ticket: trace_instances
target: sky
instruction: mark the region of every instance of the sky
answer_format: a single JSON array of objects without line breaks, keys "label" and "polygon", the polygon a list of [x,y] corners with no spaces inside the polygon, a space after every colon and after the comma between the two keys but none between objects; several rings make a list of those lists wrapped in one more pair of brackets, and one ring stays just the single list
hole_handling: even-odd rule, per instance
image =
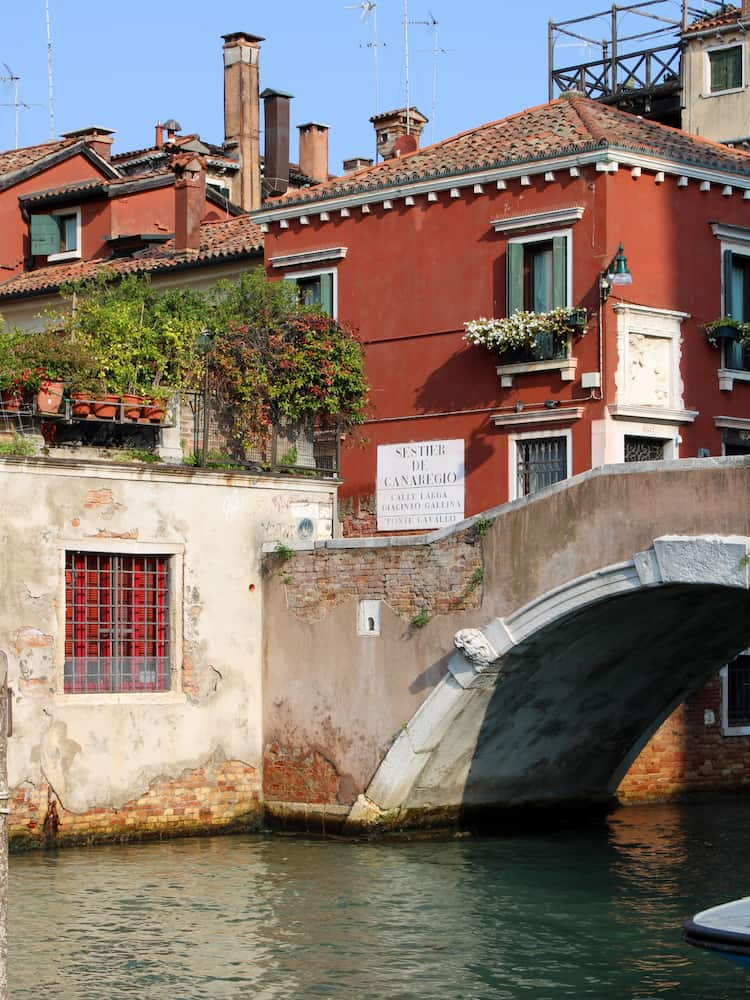
[{"label": "sky", "polygon": [[[186,133],[198,132],[205,141],[220,143],[223,139],[223,79],[220,35],[240,30],[265,37],[261,54],[261,86],[292,92],[291,127],[313,120],[330,125],[330,171],[338,174],[343,158],[374,155],[374,134],[369,119],[376,109],[373,15],[363,19],[362,0],[221,0],[130,0],[123,4],[102,4],[100,0],[48,0],[51,29],[55,134],[95,124],[116,130],[114,152],[152,146],[156,121],[176,117]],[[591,0],[408,0],[410,101],[429,118],[422,145],[547,100],[547,24],[610,9],[607,1]],[[51,138],[44,0],[16,0],[5,5],[0,36],[0,77],[19,76],[19,145],[30,145]],[[405,106],[404,0],[376,0],[380,111]],[[0,81],[0,150],[15,146],[14,83]],[[559,35],[557,66],[597,57],[598,53]],[[644,21],[632,13],[623,15],[622,32],[643,30]],[[585,26],[596,39],[607,36],[607,16]],[[679,18],[679,0],[665,0],[661,13]],[[694,8],[710,7],[710,0],[690,0]],[[433,116],[434,67],[437,71],[436,103]],[[297,160],[296,137],[293,133],[291,157]]]}]

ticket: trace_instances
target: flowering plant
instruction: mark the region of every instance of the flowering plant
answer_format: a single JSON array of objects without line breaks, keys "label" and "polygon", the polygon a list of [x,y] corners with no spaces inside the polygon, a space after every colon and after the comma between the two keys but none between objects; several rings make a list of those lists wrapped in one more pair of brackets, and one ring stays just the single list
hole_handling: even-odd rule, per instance
[{"label": "flowering plant", "polygon": [[[720,340],[733,339],[741,343],[745,346],[750,346],[750,323],[740,321],[728,316],[724,316],[709,323],[705,324],[704,328],[709,344],[714,347],[718,346]],[[735,332],[734,338],[721,335],[717,336],[717,332],[722,328],[729,328]]]},{"label": "flowering plant", "polygon": [[566,345],[571,332],[581,336],[586,331],[574,327],[571,322],[571,318],[576,310],[566,307],[559,307],[547,312],[517,311],[508,317],[488,319],[484,318],[466,322],[464,338],[469,343],[495,351],[500,354],[516,350],[534,350],[540,348],[542,339],[551,338],[554,350],[558,350]]}]

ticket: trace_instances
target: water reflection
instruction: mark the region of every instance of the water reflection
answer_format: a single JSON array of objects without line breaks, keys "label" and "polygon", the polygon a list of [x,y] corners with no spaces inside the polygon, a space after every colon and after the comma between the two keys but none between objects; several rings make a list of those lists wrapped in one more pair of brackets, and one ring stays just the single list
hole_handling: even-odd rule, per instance
[{"label": "water reflection", "polygon": [[713,806],[624,809],[595,829],[493,839],[350,843],[238,837],[16,856],[11,865],[11,995],[15,1000],[53,993],[68,1000],[111,998],[303,998],[312,997],[555,1000],[562,997],[631,1000],[668,996],[685,1000],[733,1000],[747,995],[748,974],[718,959],[688,949],[679,938],[684,915],[750,890],[750,864],[741,848],[750,814],[750,803],[736,801]]}]

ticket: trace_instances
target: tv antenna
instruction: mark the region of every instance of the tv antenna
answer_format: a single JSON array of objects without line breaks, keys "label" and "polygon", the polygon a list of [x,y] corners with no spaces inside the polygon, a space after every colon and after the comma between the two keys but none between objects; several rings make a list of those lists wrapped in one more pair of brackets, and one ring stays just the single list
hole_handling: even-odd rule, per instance
[{"label": "tv antenna", "polygon": [[437,113],[438,56],[447,53],[452,50],[439,47],[439,22],[432,13],[428,11],[428,19],[410,22],[414,24],[424,25],[433,31],[433,47],[429,50],[424,50],[432,53],[433,57],[432,107],[431,108],[431,140],[434,144],[435,138],[435,128]]},{"label": "tv antenna", "polygon": [[359,4],[347,6],[343,9],[352,10],[361,10],[361,22],[366,22],[371,16],[372,20],[373,36],[372,41],[360,46],[370,48],[373,53],[375,85],[375,115],[379,114],[380,104],[380,86],[378,49],[386,45],[378,41],[377,13],[377,0],[363,0]]},{"label": "tv antenna", "polygon": [[403,0],[403,17],[404,39],[404,57],[405,79],[406,117],[406,130],[407,136],[411,131],[411,115],[409,65],[409,27],[408,0]]},{"label": "tv antenna", "polygon": [[52,45],[50,21],[49,8],[49,0],[45,0],[45,17],[46,23],[47,45],[48,86],[49,92],[50,139],[55,139],[55,124],[54,109],[53,86],[52,55]]},{"label": "tv antenna", "polygon": [[2,66],[4,70],[4,75],[0,75],[0,83],[11,84],[14,89],[14,99],[12,104],[2,104],[1,107],[13,107],[15,114],[15,148],[19,149],[19,111],[21,107],[28,108],[28,105],[20,101],[19,96],[19,87],[20,77],[15,75],[7,63],[3,61]]}]

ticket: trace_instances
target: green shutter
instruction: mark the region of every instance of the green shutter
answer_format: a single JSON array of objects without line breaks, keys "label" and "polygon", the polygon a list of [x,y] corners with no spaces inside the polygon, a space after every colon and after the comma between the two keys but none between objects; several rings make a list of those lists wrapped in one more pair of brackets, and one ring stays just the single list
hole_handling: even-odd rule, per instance
[{"label": "green shutter", "polygon": [[31,215],[31,225],[30,229],[31,235],[31,255],[46,256],[60,252],[61,244],[59,223],[57,217],[48,215]]},{"label": "green shutter", "polygon": [[332,317],[334,314],[333,289],[333,273],[324,273],[320,275],[320,301],[322,309]]},{"label": "green shutter", "polygon": [[[743,303],[735,301],[734,288],[734,276],[733,253],[726,249],[723,253],[723,315],[732,317],[736,319],[742,319]],[[731,369],[741,369],[743,365],[743,349],[741,344],[731,342],[724,345],[724,367]]]},{"label": "green shutter", "polygon": [[524,298],[523,268],[524,248],[523,244],[517,243],[508,243],[506,253],[506,315],[511,316],[515,311],[523,310]]},{"label": "green shutter", "polygon": [[742,318],[734,315],[738,304],[733,302],[733,256],[731,251],[725,250],[723,253],[723,290],[724,298],[723,315],[732,317],[737,319]]},{"label": "green shutter", "polygon": [[568,306],[567,295],[567,238],[563,236],[553,237],[553,285],[552,304],[553,308]]}]

